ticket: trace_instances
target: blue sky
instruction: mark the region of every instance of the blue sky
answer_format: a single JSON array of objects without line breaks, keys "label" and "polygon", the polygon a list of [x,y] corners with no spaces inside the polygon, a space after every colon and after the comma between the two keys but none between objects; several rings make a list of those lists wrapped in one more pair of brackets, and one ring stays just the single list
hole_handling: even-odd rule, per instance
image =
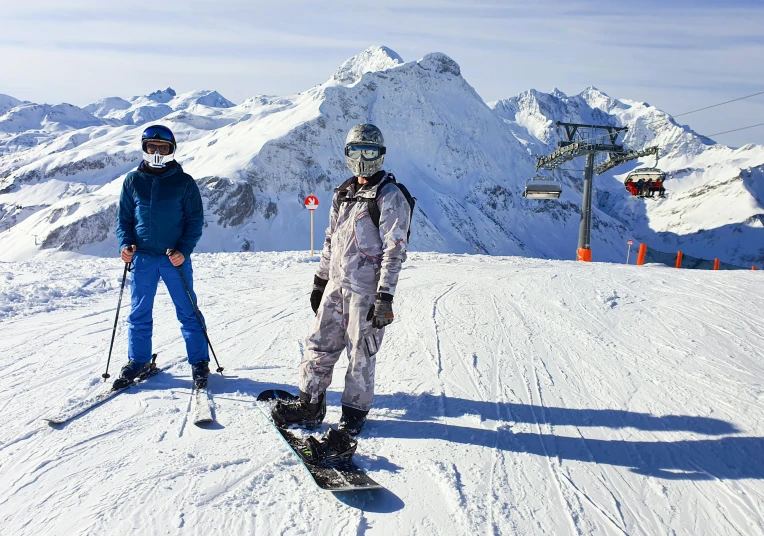
[{"label": "blue sky", "polygon": [[[387,45],[409,62],[435,50],[446,53],[461,65],[462,74],[487,101],[512,96],[530,87],[549,92],[555,87],[572,95],[592,84],[614,97],[644,101],[675,114],[764,90],[764,1],[644,0],[639,2],[565,1],[432,1],[424,0],[356,2],[198,0],[172,1],[37,0],[0,6],[0,92],[37,102],[85,104],[107,96],[130,97],[170,86],[180,92],[195,89],[216,89],[235,103],[253,95],[295,93],[327,80],[341,62],[371,45]],[[679,119],[705,135],[764,121],[764,100],[761,96]],[[764,127],[718,137],[717,141],[735,146],[751,142],[764,144]]]}]

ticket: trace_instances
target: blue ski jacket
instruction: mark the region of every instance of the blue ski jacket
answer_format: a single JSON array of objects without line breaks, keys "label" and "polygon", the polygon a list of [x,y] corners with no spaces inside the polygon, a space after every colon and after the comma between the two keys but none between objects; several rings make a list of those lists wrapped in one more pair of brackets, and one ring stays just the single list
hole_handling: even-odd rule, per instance
[{"label": "blue ski jacket", "polygon": [[184,172],[178,162],[172,162],[160,175],[146,171],[143,162],[138,168],[127,175],[124,181],[119,202],[116,234],[120,245],[120,251],[134,244],[139,252],[154,255],[165,255],[167,249],[176,249],[188,258],[201,236],[204,223],[203,206],[199,189],[192,177]]}]

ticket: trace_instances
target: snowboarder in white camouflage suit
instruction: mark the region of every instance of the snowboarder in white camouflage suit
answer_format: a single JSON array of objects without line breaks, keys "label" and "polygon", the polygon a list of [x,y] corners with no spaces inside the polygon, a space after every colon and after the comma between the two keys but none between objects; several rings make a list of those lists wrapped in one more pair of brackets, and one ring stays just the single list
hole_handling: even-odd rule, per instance
[{"label": "snowboarder in white camouflage suit", "polygon": [[[402,263],[406,260],[407,238],[410,223],[411,209],[406,197],[381,167],[386,150],[381,132],[374,125],[362,124],[352,128],[347,137],[345,152],[348,166],[355,175],[335,190],[325,241],[311,296],[311,305],[317,316],[313,331],[308,338],[299,374],[300,399],[296,402],[281,402],[273,410],[274,421],[280,425],[295,424],[314,429],[323,421],[326,406],[325,392],[331,383],[333,369],[343,350],[347,349],[349,364],[345,377],[340,427],[352,435],[359,433],[373,402],[376,355],[381,345],[385,327],[394,320],[392,304]],[[370,214],[370,205],[375,197],[379,212],[379,227],[375,225]]]}]

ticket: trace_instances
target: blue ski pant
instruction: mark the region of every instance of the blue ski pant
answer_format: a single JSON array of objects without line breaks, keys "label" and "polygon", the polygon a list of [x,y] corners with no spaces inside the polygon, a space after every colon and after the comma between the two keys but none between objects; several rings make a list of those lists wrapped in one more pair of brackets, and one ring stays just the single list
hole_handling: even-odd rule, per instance
[{"label": "blue ski pant", "polygon": [[[167,256],[154,256],[138,252],[133,257],[134,267],[131,274],[131,312],[128,318],[128,359],[140,362],[150,362],[152,353],[153,314],[153,305],[160,277],[164,282],[175,307],[177,317],[181,324],[181,332],[185,342],[189,364],[209,360],[208,348],[205,336],[194,308],[178,269],[172,264]],[[195,304],[196,296],[193,289],[193,271],[190,258],[186,258],[180,267]]]}]

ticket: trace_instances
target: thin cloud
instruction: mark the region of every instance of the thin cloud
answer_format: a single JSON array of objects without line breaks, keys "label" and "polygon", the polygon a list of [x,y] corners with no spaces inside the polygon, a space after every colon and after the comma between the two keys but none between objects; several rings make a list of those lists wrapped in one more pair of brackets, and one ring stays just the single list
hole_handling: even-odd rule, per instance
[{"label": "thin cloud", "polygon": [[[180,91],[204,87],[216,89],[235,103],[255,94],[286,94],[299,92],[326,80],[341,62],[371,45],[385,44],[411,62],[434,50],[448,54],[460,64],[465,77],[486,101],[509,97],[531,87],[547,92],[556,86],[571,95],[592,84],[616,97],[647,101],[668,111],[682,110],[732,98],[764,86],[764,35],[764,3],[759,1],[663,0],[615,3],[596,0],[489,1],[390,0],[370,8],[345,0],[328,3],[297,0],[258,2],[188,0],[181,6],[144,0],[125,2],[41,0],[4,7],[0,25],[0,53],[4,59],[0,91],[26,100],[83,104],[111,95],[130,96],[170,85]],[[710,132],[726,130],[724,109],[693,119],[693,126],[708,120]],[[732,144],[755,140],[764,143],[764,132],[748,131],[721,140]]]}]

